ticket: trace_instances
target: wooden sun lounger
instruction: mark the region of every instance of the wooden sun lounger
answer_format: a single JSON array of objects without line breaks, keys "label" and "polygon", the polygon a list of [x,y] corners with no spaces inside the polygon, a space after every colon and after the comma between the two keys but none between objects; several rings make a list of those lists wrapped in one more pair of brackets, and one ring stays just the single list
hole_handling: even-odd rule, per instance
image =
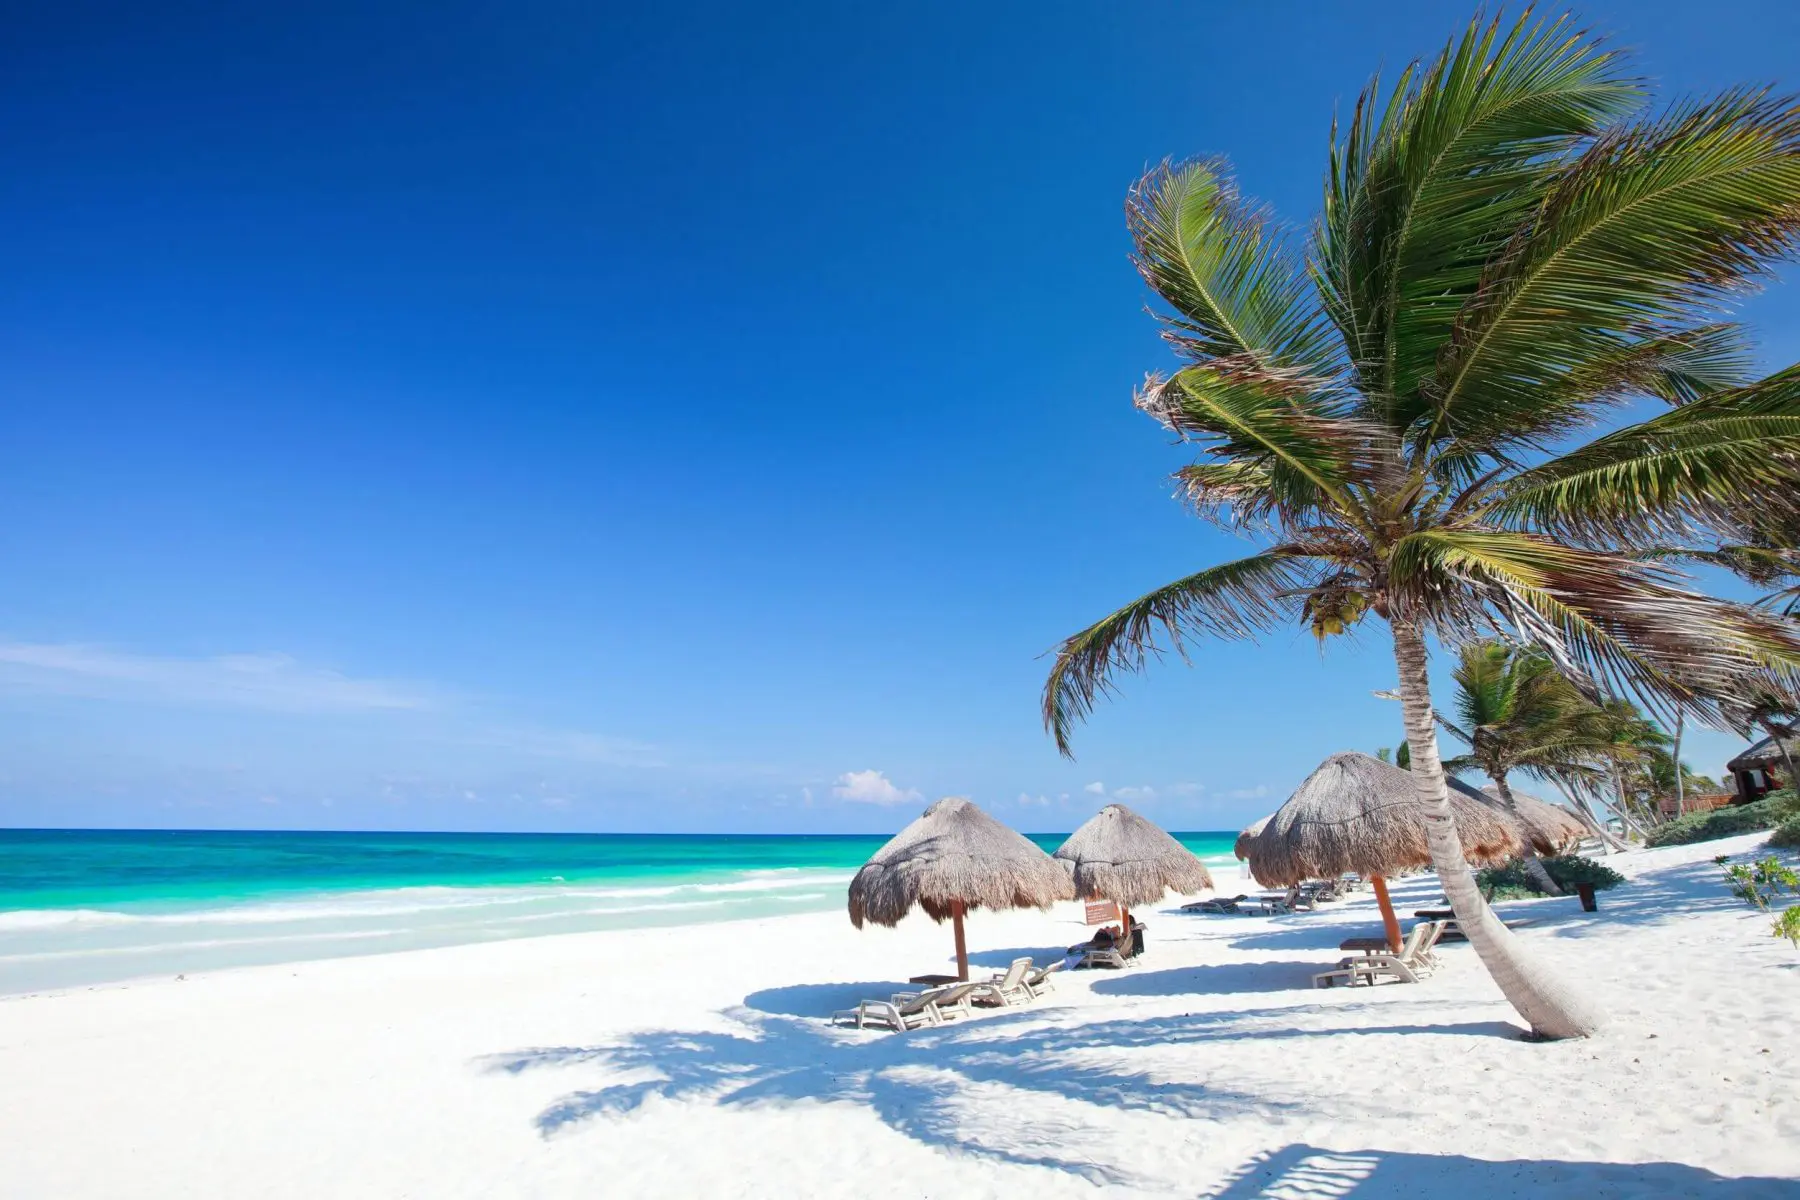
[{"label": "wooden sun lounger", "polygon": [[1246,910],[1239,906],[1239,902],[1249,900],[1248,894],[1240,894],[1234,897],[1215,897],[1182,905],[1180,911],[1187,913],[1217,915],[1249,915]]}]

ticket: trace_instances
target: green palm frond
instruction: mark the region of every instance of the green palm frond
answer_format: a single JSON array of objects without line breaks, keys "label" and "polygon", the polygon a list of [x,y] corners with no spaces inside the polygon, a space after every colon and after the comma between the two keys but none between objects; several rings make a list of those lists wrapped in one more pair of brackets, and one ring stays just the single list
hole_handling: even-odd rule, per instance
[{"label": "green palm frond", "polygon": [[1686,529],[1692,524],[1730,527],[1748,510],[1767,514],[1800,512],[1800,367],[1792,367],[1751,385],[1712,394],[1599,439],[1512,478],[1476,513],[1494,521],[1582,538],[1626,541]]},{"label": "green palm frond", "polygon": [[1560,385],[1592,359],[1614,356],[1649,328],[1685,320],[1696,306],[1716,303],[1764,273],[1772,260],[1791,250],[1800,226],[1800,109],[1791,100],[1735,90],[1705,104],[1682,106],[1657,123],[1608,131],[1577,159],[1485,273],[1478,293],[1460,315],[1430,390],[1433,421],[1424,442],[1447,436],[1478,445],[1534,444],[1581,423],[1582,414]]},{"label": "green palm frond", "polygon": [[1716,321],[1694,328],[1653,334],[1627,344],[1609,355],[1597,356],[1569,372],[1563,387],[1567,403],[1574,405],[1649,396],[1673,405],[1687,404],[1728,389],[1747,385],[1752,379],[1751,354],[1740,325]]},{"label": "green palm frond", "polygon": [[1061,753],[1068,755],[1073,724],[1089,714],[1097,700],[1111,692],[1116,674],[1141,672],[1151,659],[1160,655],[1162,640],[1185,659],[1184,638],[1202,635],[1244,640],[1296,619],[1319,570],[1307,547],[1279,545],[1271,550],[1204,570],[1153,591],[1071,637],[1060,645],[1043,693],[1043,718]]},{"label": "green palm frond", "polygon": [[1163,316],[1171,342],[1196,362],[1217,358],[1240,359],[1262,368],[1302,368],[1317,372],[1329,358],[1330,343],[1303,269],[1265,211],[1243,202],[1220,161],[1163,164],[1145,175],[1132,189],[1126,203],[1127,222],[1136,248],[1134,260],[1141,275],[1175,313]]},{"label": "green palm frond", "polygon": [[1396,543],[1390,562],[1391,603],[1436,622],[1448,637],[1461,638],[1476,624],[1465,595],[1478,597],[1483,613],[1498,613],[1528,642],[1544,649],[1562,672],[1600,692],[1640,695],[1654,702],[1673,702],[1713,722],[1724,720],[1723,698],[1733,695],[1745,677],[1761,672],[1789,693],[1800,683],[1800,630],[1756,610],[1683,590],[1642,562],[1511,531],[1435,529],[1409,534]]},{"label": "green palm frond", "polygon": [[1503,31],[1500,20],[1475,21],[1428,66],[1405,72],[1376,120],[1379,84],[1363,92],[1342,149],[1337,144],[1316,249],[1327,310],[1345,336],[1367,393],[1388,401],[1392,428],[1405,429],[1420,413],[1419,384],[1430,376],[1462,303],[1474,293],[1486,265],[1550,188],[1558,157],[1637,105],[1641,87],[1622,76],[1617,58],[1564,18],[1538,21],[1528,11]]}]

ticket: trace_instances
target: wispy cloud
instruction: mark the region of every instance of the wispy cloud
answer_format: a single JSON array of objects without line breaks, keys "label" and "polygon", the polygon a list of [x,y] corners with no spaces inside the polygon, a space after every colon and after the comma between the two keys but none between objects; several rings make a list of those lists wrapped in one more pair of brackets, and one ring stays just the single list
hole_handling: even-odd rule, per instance
[{"label": "wispy cloud", "polygon": [[1270,793],[1267,784],[1260,784],[1253,787],[1242,788],[1229,791],[1223,794],[1227,799],[1253,799],[1265,797]]},{"label": "wispy cloud", "polygon": [[308,712],[344,712],[440,708],[444,698],[422,686],[382,680],[356,678],[331,670],[306,666],[284,653],[231,654],[206,658],[179,658],[135,654],[87,644],[0,642],[0,689],[17,694],[61,695],[113,700],[241,707]]},{"label": "wispy cloud", "polygon": [[657,747],[627,739],[581,731],[531,728],[507,728],[488,732],[469,739],[479,745],[508,750],[531,757],[594,765],[655,768],[669,765]]},{"label": "wispy cloud", "polygon": [[884,773],[876,770],[848,772],[838,777],[832,789],[834,795],[847,801],[880,805],[891,805],[921,802],[924,796],[915,789],[902,789],[887,779]]},{"label": "wispy cloud", "polygon": [[1103,782],[1099,781],[1095,781],[1084,786],[1083,791],[1090,794],[1104,796],[1108,793]]}]

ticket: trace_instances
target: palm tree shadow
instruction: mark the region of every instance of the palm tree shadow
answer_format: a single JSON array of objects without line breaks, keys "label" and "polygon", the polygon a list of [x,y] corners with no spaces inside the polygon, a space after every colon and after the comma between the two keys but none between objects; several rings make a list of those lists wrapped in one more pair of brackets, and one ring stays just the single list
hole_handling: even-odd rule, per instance
[{"label": "palm tree shadow", "polygon": [[[1274,1097],[1194,1082],[1169,1082],[1144,1069],[1136,1048],[1241,1036],[1282,1036],[1283,1030],[1246,1031],[1240,1023],[1267,1017],[1259,1010],[1088,1024],[1059,1024],[1057,1010],[1044,1007],[1003,1013],[903,1035],[856,1033],[742,1006],[728,1011],[729,1028],[709,1031],[646,1030],[593,1046],[528,1048],[479,1059],[482,1070],[514,1074],[552,1068],[597,1072],[598,1083],[565,1094],[534,1118],[541,1137],[557,1136],[593,1119],[629,1119],[654,1098],[744,1108],[810,1102],[860,1104],[897,1132],[930,1145],[997,1161],[1062,1170],[1102,1185],[1127,1185],[1140,1180],[1129,1165],[1104,1159],[1109,1110],[1141,1111],[1190,1119],[1217,1120],[1256,1114],[1269,1121],[1330,1104],[1314,1090]],[[986,1105],[973,1121],[966,1102],[970,1089],[994,1086],[1065,1099],[1050,1125],[1038,1129],[1028,1104]],[[1088,1130],[1068,1114],[1086,1110],[1094,1115]],[[1357,1097],[1355,1110],[1366,1118],[1372,1098]],[[1068,1155],[1042,1148],[1069,1146]]]},{"label": "palm tree shadow", "polygon": [[1728,1177],[1685,1164],[1662,1162],[1624,1164],[1551,1160],[1482,1160],[1455,1154],[1429,1154],[1379,1150],[1341,1151],[1296,1144],[1250,1158],[1220,1189],[1205,1194],[1207,1200],[1251,1200],[1258,1197],[1379,1200],[1391,1196],[1457,1196],[1461,1200],[1511,1200],[1519,1195],[1582,1194],[1597,1196],[1716,1197],[1720,1200],[1775,1200],[1795,1194],[1794,1181],[1761,1177]]}]

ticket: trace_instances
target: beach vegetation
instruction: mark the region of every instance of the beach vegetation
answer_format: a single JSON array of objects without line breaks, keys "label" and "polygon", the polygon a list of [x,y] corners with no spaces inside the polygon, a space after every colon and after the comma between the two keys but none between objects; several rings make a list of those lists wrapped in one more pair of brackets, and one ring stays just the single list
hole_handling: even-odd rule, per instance
[{"label": "beach vegetation", "polygon": [[1734,836],[1774,827],[1782,811],[1784,799],[1772,796],[1746,804],[1734,804],[1704,812],[1695,812],[1668,822],[1651,832],[1646,839],[1646,846],[1657,847],[1689,844]]},{"label": "beach vegetation", "polygon": [[1766,911],[1783,892],[1800,894],[1800,875],[1774,855],[1769,855],[1752,863],[1733,863],[1725,855],[1715,860],[1720,865],[1733,894],[1756,908]]},{"label": "beach vegetation", "polygon": [[1769,839],[1768,844],[1773,847],[1791,849],[1800,849],[1800,816],[1788,818],[1775,828]]},{"label": "beach vegetation", "polygon": [[1623,875],[1602,863],[1580,855],[1561,855],[1538,859],[1542,869],[1557,886],[1555,890],[1544,889],[1534,872],[1528,869],[1522,857],[1477,872],[1477,882],[1483,894],[1490,900],[1518,899],[1560,894],[1584,884],[1597,891],[1613,889],[1626,881]]},{"label": "beach vegetation", "polygon": [[1772,932],[1774,936],[1786,938],[1800,949],[1800,905],[1791,905],[1772,921]]},{"label": "beach vegetation", "polygon": [[1787,696],[1800,690],[1800,635],[1779,615],[1705,595],[1646,548],[1736,534],[1736,513],[1792,509],[1800,485],[1800,367],[1756,378],[1744,335],[1721,308],[1793,252],[1800,228],[1800,105],[1751,86],[1649,112],[1645,88],[1620,55],[1569,21],[1526,14],[1510,21],[1473,22],[1436,57],[1369,86],[1328,140],[1323,209],[1304,247],[1238,189],[1221,159],[1161,164],[1131,188],[1125,209],[1139,270],[1153,292],[1177,368],[1148,374],[1135,404],[1199,456],[1175,475],[1177,493],[1199,516],[1260,543],[1259,550],[1156,588],[1061,642],[1043,690],[1043,721],[1065,755],[1079,725],[1124,676],[1199,635],[1244,638],[1298,623],[1323,640],[1384,623],[1391,638],[1412,771],[1425,810],[1434,864],[1457,919],[1502,992],[1541,1039],[1581,1036],[1597,1026],[1592,1005],[1532,959],[1486,908],[1451,820],[1428,679],[1428,638],[1455,646],[1499,633],[1540,649],[1592,700],[1627,694],[1715,726],[1733,726],[1749,678]]}]

